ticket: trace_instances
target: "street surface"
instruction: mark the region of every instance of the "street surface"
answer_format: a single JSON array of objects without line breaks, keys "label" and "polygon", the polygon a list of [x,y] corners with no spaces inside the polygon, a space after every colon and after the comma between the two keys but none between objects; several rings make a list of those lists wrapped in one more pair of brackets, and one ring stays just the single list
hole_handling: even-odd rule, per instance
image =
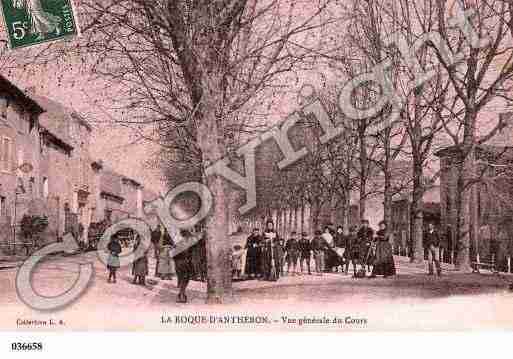
[{"label": "street surface", "polygon": [[[324,326],[324,329],[366,330],[379,329],[432,329],[513,328],[513,292],[508,291],[507,286],[513,280],[513,276],[485,274],[461,274],[450,270],[447,265],[441,278],[426,275],[424,266],[410,264],[404,257],[395,257],[398,274],[395,278],[357,279],[338,273],[316,275],[284,276],[278,282],[248,281],[234,283],[235,293],[234,303],[221,306],[209,306],[205,304],[206,283],[191,282],[188,290],[189,304],[175,304],[177,291],[175,279],[166,281],[149,276],[146,286],[133,285],[129,268],[120,269],[116,285],[107,283],[107,271],[92,252],[69,257],[56,257],[40,265],[34,273],[33,281],[36,292],[46,296],[54,296],[62,292],[72,285],[79,271],[78,264],[94,262],[95,276],[88,290],[75,302],[61,311],[49,313],[38,313],[24,305],[17,297],[15,286],[16,268],[0,270],[0,302],[3,316],[0,320],[0,329],[38,330],[101,329],[124,329],[183,330],[200,328],[194,325],[163,324],[160,318],[177,314],[223,314],[266,315],[276,321],[263,329],[321,329],[323,326],[281,324],[282,316],[299,318],[311,316],[338,316],[365,319],[366,325]],[[49,320],[64,321],[60,325],[49,328],[18,325],[19,320]],[[229,326],[222,329],[258,329],[258,326]],[[150,275],[154,270],[154,260],[150,257]]]}]

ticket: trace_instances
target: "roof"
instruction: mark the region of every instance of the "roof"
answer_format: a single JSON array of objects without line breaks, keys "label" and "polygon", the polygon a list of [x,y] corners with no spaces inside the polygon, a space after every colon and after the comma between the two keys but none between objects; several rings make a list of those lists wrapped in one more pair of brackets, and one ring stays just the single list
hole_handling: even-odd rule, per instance
[{"label": "roof", "polygon": [[34,100],[18,87],[11,82],[4,76],[0,75],[0,91],[12,97],[16,101],[24,106],[28,110],[34,113],[39,114],[45,111],[44,110],[37,101]]},{"label": "roof", "polygon": [[71,109],[58,102],[44,96],[38,95],[29,89],[25,92],[33,101],[37,102],[44,111],[41,115],[39,119],[40,126],[44,127],[51,134],[63,142],[72,147],[73,141],[69,133],[69,122],[74,120],[85,127],[90,132],[92,131],[92,127],[83,117]]}]

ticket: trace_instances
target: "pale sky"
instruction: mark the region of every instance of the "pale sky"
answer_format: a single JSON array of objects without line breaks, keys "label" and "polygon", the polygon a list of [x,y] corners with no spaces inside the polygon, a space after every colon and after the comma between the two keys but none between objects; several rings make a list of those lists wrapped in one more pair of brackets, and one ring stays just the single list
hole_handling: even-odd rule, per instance
[{"label": "pale sky", "polygon": [[164,191],[164,187],[160,177],[160,171],[151,169],[146,162],[154,157],[153,155],[158,148],[154,145],[146,142],[133,143],[134,139],[129,129],[109,123],[109,119],[102,111],[101,107],[94,104],[94,100],[101,99],[103,95],[100,87],[88,82],[86,77],[77,73],[72,67],[67,69],[52,69],[33,75],[29,73],[6,75],[11,81],[23,89],[29,87],[35,86],[36,93],[49,98],[75,110],[84,115],[94,128],[90,149],[90,153],[93,160],[102,159],[107,166],[122,174],[139,181],[146,187],[156,192]]}]

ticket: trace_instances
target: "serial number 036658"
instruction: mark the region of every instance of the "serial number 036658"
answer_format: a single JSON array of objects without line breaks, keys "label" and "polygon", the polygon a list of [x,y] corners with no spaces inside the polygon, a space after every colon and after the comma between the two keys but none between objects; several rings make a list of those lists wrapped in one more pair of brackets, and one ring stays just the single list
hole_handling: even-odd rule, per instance
[{"label": "serial number 036658", "polygon": [[34,342],[30,343],[26,343],[16,342],[11,344],[11,350],[14,351],[42,351],[43,349],[43,344],[41,343]]}]

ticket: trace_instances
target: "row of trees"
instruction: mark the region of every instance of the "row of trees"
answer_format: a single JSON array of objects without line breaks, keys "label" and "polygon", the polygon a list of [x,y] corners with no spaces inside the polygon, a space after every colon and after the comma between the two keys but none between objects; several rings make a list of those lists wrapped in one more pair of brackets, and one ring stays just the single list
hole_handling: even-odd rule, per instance
[{"label": "row of trees", "polygon": [[[457,208],[459,241],[458,265],[463,271],[469,267],[470,197],[475,179],[473,149],[494,135],[502,125],[480,126],[498,99],[508,106],[513,67],[511,43],[513,31],[512,2],[500,0],[471,1],[467,0],[368,0],[362,1],[308,0],[81,0],[76,3],[84,34],[74,42],[42,47],[31,58],[44,63],[55,60],[86,69],[112,96],[104,99],[103,108],[110,106],[109,115],[116,121],[133,128],[139,135],[160,145],[162,149],[159,161],[170,185],[199,179],[208,186],[215,198],[214,207],[206,220],[208,271],[208,303],[224,302],[232,297],[231,274],[228,261],[231,245],[228,240],[229,220],[240,215],[236,210],[244,200],[243,193],[220,176],[206,174],[206,168],[225,157],[238,172],[244,172],[244,162],[237,149],[284,114],[276,112],[290,101],[290,93],[299,90],[305,72],[314,70],[329,81],[318,88],[317,95],[334,123],[347,126],[340,136],[325,144],[319,142],[320,127],[312,116],[304,116],[290,135],[293,143],[307,145],[309,155],[284,171],[272,165],[280,154],[260,148],[257,152],[257,207],[249,216],[267,215],[270,208],[298,210],[308,204],[315,220],[320,209],[326,206],[342,211],[347,222],[351,191],[359,192],[359,216],[365,218],[367,197],[377,191],[383,194],[385,219],[390,220],[393,194],[405,188],[394,179],[394,162],[407,159],[411,165],[410,178],[412,191],[411,230],[415,245],[415,260],[421,259],[422,198],[427,185],[436,180],[436,175],[426,179],[433,151],[440,145],[451,143],[460,150]],[[338,95],[348,81],[358,82],[359,75],[370,72],[386,61],[382,79],[395,98],[370,115],[351,118],[339,104]],[[351,95],[352,104],[363,113],[379,101],[385,89],[373,81],[363,81]],[[475,13],[459,25],[448,18],[471,8]],[[375,189],[371,180],[378,173],[383,177],[383,186]],[[404,56],[409,48],[413,56]],[[401,39],[393,45],[391,38]]]},{"label": "row of trees", "polygon": [[[359,209],[361,218],[365,217],[365,203],[369,193],[375,193],[376,189],[369,189],[370,179],[380,173],[384,180],[378,191],[383,194],[384,218],[390,223],[393,194],[405,188],[394,179],[394,163],[398,160],[405,160],[410,163],[411,212],[410,231],[413,242],[413,261],[423,260],[422,231],[423,193],[439,178],[439,171],[431,171],[434,151],[442,147],[454,146],[458,155],[456,163],[458,174],[455,204],[457,211],[457,267],[462,270],[470,269],[469,250],[472,236],[477,236],[478,228],[476,197],[477,183],[483,182],[482,173],[477,173],[474,155],[476,147],[492,139],[505,124],[500,119],[499,113],[508,109],[511,104],[511,78],[513,69],[511,3],[502,1],[455,1],[433,0],[403,1],[381,1],[367,0],[344,3],[340,11],[350,15],[344,22],[345,31],[325,45],[321,53],[312,50],[333,78],[354,81],[363,73],[368,73],[386,63],[382,84],[370,81],[361,82],[353,97],[354,105],[363,111],[378,101],[384,92],[383,83],[392,91],[400,107],[394,107],[393,100],[371,116],[359,119],[335,145],[317,146],[311,157],[314,166],[305,165],[315,172],[308,180],[309,185],[303,187],[306,193],[311,186],[317,189],[315,196],[309,197],[314,218],[318,204],[323,205],[323,197],[327,198],[330,205],[352,190],[359,191]],[[330,92],[338,94],[345,82],[338,82],[331,91],[326,90],[319,95],[334,122],[345,116],[344,109],[331,105],[338,100]],[[337,197],[335,188],[341,183],[344,191]],[[284,193],[296,193],[286,189]],[[333,149],[338,156],[332,156]]]}]

